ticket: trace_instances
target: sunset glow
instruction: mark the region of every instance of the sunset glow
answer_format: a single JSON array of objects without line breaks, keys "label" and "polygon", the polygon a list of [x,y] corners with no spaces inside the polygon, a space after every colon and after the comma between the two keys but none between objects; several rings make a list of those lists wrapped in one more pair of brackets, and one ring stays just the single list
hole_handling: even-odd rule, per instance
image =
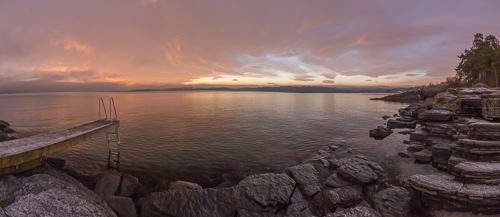
[{"label": "sunset glow", "polygon": [[[88,1],[0,1],[0,92],[126,90],[136,88],[160,88],[188,85],[305,85],[412,86],[442,81],[455,74],[454,68],[458,63],[457,55],[470,46],[474,33],[500,36],[500,14],[496,12],[500,7],[500,2],[491,0],[469,1],[360,1],[232,1],[226,0],[204,1],[152,1],[139,0],[122,2]],[[79,83],[79,89],[71,89],[71,83]]]}]

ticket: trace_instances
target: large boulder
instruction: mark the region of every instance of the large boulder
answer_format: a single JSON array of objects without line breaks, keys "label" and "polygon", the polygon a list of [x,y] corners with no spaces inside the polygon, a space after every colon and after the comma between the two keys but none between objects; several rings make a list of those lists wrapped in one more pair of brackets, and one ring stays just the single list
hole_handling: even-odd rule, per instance
[{"label": "large boulder", "polygon": [[341,207],[336,209],[334,213],[330,213],[325,216],[326,217],[383,217],[377,211],[369,207],[359,205],[349,208],[343,208]]},{"label": "large boulder", "polygon": [[112,196],[108,196],[105,200],[108,205],[121,217],[137,217],[136,211],[132,199],[127,197]]},{"label": "large boulder", "polygon": [[398,186],[395,186],[382,190],[375,194],[373,198],[373,203],[376,209],[383,217],[388,217],[411,216],[410,211],[410,199],[411,199],[408,195],[408,191],[404,188]]},{"label": "large boulder", "polygon": [[241,192],[251,199],[257,202],[262,206],[282,204],[288,204],[291,196],[295,188],[296,182],[291,178],[285,174],[272,174],[264,174],[254,175],[247,177],[239,183],[237,187],[239,188]]},{"label": "large boulder", "polygon": [[169,189],[170,190],[185,190],[189,189],[200,190],[203,188],[201,186],[195,183],[188,182],[184,181],[176,181],[172,183]]},{"label": "large boulder", "polygon": [[453,112],[444,110],[437,110],[433,109],[431,110],[427,110],[419,114],[418,117],[420,119],[430,121],[448,121],[454,114]]},{"label": "large boulder", "polygon": [[310,164],[303,164],[287,168],[286,171],[297,183],[299,188],[305,195],[312,196],[321,191],[322,190],[322,186],[319,179],[319,174],[317,170]]},{"label": "large boulder", "polygon": [[422,89],[422,94],[424,99],[431,98],[435,97],[438,93],[444,92],[448,89],[448,85],[446,84],[435,84],[437,85],[432,85],[427,86]]},{"label": "large boulder", "polygon": [[70,177],[57,171],[48,171],[53,175],[45,174],[35,174],[28,177],[21,178],[17,178],[11,175],[3,176],[0,180],[0,201],[7,216],[117,216],[105,202],[103,199]]},{"label": "large boulder", "polygon": [[368,161],[366,157],[359,155],[357,155],[350,158],[344,159],[338,168],[337,171],[339,175],[361,185],[380,180],[381,181],[387,179],[385,172],[380,166],[375,163]]},{"label": "large boulder", "polygon": [[376,129],[370,130],[369,135],[374,138],[380,140],[388,136],[393,133],[393,130],[386,128],[382,126],[378,126]]},{"label": "large boulder", "polygon": [[121,178],[119,173],[115,172],[105,172],[96,184],[93,190],[96,194],[100,195],[103,198],[107,198],[105,197],[113,195],[117,192],[120,182]]},{"label": "large boulder", "polygon": [[142,207],[142,216],[161,216],[184,217],[196,217],[201,216],[210,217],[231,216],[235,216],[235,206],[233,197],[234,193],[234,188],[224,188],[222,189],[208,189],[196,190],[192,189],[186,190],[171,190],[162,192],[154,193],[146,199]]}]

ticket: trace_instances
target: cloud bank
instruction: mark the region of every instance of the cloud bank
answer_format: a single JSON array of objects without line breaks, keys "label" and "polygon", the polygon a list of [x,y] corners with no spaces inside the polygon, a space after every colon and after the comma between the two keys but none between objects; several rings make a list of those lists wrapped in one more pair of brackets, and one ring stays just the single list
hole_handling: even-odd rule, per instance
[{"label": "cloud bank", "polygon": [[274,0],[237,1],[225,0],[203,1],[121,1],[43,1],[28,0],[24,1],[0,1],[0,91],[12,88],[35,91],[33,83],[65,91],[72,83],[80,91],[112,89],[125,89],[138,86],[153,87],[168,85],[220,84],[257,85],[319,85],[333,83],[343,85],[366,85],[368,80],[390,85],[422,84],[439,81],[455,74],[453,69],[458,63],[457,55],[470,46],[474,34],[478,32],[500,36],[500,21],[500,2],[491,0],[407,1],[388,0],[380,1],[324,1]]}]

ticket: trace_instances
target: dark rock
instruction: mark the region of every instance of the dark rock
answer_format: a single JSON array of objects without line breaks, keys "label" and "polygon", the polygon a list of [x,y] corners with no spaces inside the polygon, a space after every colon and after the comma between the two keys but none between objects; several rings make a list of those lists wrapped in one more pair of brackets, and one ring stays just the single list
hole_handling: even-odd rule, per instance
[{"label": "dark rock", "polygon": [[134,192],[137,187],[139,187],[140,184],[138,178],[135,177],[130,175],[124,175],[121,181],[120,186],[120,192],[119,196],[124,197],[130,197]]},{"label": "dark rock", "polygon": [[450,119],[454,114],[453,112],[444,110],[437,110],[431,109],[433,110],[427,110],[419,114],[418,117],[420,119],[434,121],[445,121],[450,120]]},{"label": "dark rock", "polygon": [[413,152],[417,152],[421,151],[425,148],[423,144],[415,143],[411,143],[407,148],[407,150]]},{"label": "dark rock", "polygon": [[94,192],[103,198],[105,198],[108,196],[114,195],[115,193],[118,189],[120,182],[120,174],[116,172],[105,172],[96,184],[94,188],[93,189]]},{"label": "dark rock", "polygon": [[8,141],[9,140],[9,136],[5,133],[4,132],[0,132],[0,142]]},{"label": "dark rock", "polygon": [[55,168],[60,169],[64,168],[65,164],[65,160],[63,159],[47,157],[46,156],[45,161],[46,163]]},{"label": "dark rock", "polygon": [[431,162],[432,160],[432,152],[426,149],[423,150],[418,152],[413,153],[413,157],[417,160],[423,162]]},{"label": "dark rock", "polygon": [[466,154],[484,155],[499,154],[500,154],[500,141],[485,141],[479,140],[463,139],[459,139],[457,143],[456,149]]},{"label": "dark rock", "polygon": [[326,207],[330,208],[345,207],[349,206],[354,205],[360,202],[363,198],[362,192],[363,188],[360,186],[356,185],[352,185],[350,186],[346,186],[338,188],[330,189],[326,189],[323,191],[324,195],[323,194]]},{"label": "dark rock", "polygon": [[11,136],[10,135],[9,140],[12,140],[19,139],[15,136]]},{"label": "dark rock", "polygon": [[388,188],[378,192],[373,198],[373,203],[375,204],[375,208],[383,217],[388,217],[411,216],[410,209],[410,199],[411,199],[408,195],[408,191],[402,187],[395,186]]},{"label": "dark rock", "polygon": [[0,125],[10,126],[8,127],[12,126],[7,122],[3,120],[0,120]]},{"label": "dark rock", "polygon": [[[48,174],[35,174],[28,177],[20,178],[16,178],[10,175],[3,176],[0,183],[0,195],[6,216],[116,216],[109,206],[107,206],[104,200],[82,185],[75,180],[60,172],[48,171],[54,175],[58,176],[58,179]],[[15,196],[15,201],[11,199]]]},{"label": "dark rock", "polygon": [[410,158],[412,157],[412,153],[409,153],[411,152],[404,150],[406,151],[402,151],[398,152],[398,155],[405,158]]},{"label": "dark rock", "polygon": [[336,209],[334,213],[330,213],[325,216],[326,217],[382,217],[377,211],[371,208],[363,206],[357,206],[349,208],[345,208],[339,207],[341,208]]},{"label": "dark rock", "polygon": [[346,186],[353,185],[352,183],[339,176],[337,172],[335,172],[325,180],[325,184],[326,184],[332,187],[337,188]]},{"label": "dark rock", "polygon": [[354,181],[360,184],[366,184],[371,182],[376,181],[380,178],[381,179],[386,179],[385,172],[379,165],[369,161],[363,156],[358,155],[353,157],[343,160],[341,164],[337,170],[338,174],[346,178]]},{"label": "dark rock", "polygon": [[304,217],[314,216],[315,211],[312,202],[305,198],[298,189],[296,189],[293,194],[289,204],[286,210],[285,216]]},{"label": "dark rock", "polygon": [[400,134],[409,134],[413,132],[415,132],[415,130],[404,130],[397,132]]},{"label": "dark rock", "polygon": [[323,189],[319,180],[319,174],[317,170],[310,164],[303,164],[287,168],[286,171],[297,183],[299,188],[304,194],[311,197]]},{"label": "dark rock", "polygon": [[18,133],[13,129],[10,128],[10,127],[7,127],[3,128],[3,131],[6,133]]},{"label": "dark rock", "polygon": [[370,100],[381,100],[395,102],[406,102],[404,103],[412,102],[416,102],[420,101],[420,97],[417,91],[409,91],[407,92],[396,94],[390,95],[379,98],[370,98]]},{"label": "dark rock", "polygon": [[171,190],[187,190],[191,189],[196,190],[201,190],[202,188],[201,186],[195,183],[188,182],[182,181],[176,181],[172,183],[170,188],[168,189]]},{"label": "dark rock", "polygon": [[154,193],[145,200],[142,207],[142,216],[162,216],[195,217],[201,216],[208,217],[235,216],[235,209],[236,205],[234,199],[235,190],[232,188],[221,188],[223,189],[181,190],[172,190],[156,193]]},{"label": "dark rock", "polygon": [[399,128],[406,128],[406,125],[409,123],[406,121],[402,121],[391,119],[389,121],[388,119],[387,125],[388,127]]},{"label": "dark rock", "polygon": [[454,112],[456,112],[462,115],[473,115],[475,116],[482,113],[482,99],[479,97],[469,97],[465,98],[458,98],[457,102],[459,106],[459,110]]},{"label": "dark rock", "polygon": [[376,129],[372,130],[370,130],[370,137],[372,137],[376,139],[382,139],[388,136],[393,133],[393,130],[380,126],[379,125]]},{"label": "dark rock", "polygon": [[411,133],[410,134],[410,140],[422,141],[426,139],[430,136],[428,132],[423,131],[419,129],[418,128],[415,132]]},{"label": "dark rock", "polygon": [[238,184],[238,187],[240,187],[248,197],[258,202],[262,206],[282,204],[288,204],[291,195],[295,187],[296,182],[291,178],[284,174],[262,174],[258,175],[254,175],[247,177]]},{"label": "dark rock", "polygon": [[384,119],[382,120],[386,120],[392,116],[388,116],[386,115],[381,117]]},{"label": "dark rock", "polygon": [[105,198],[106,203],[114,210],[119,217],[136,217],[137,215],[136,210],[134,206],[134,204],[131,198],[125,197],[113,196],[109,196]]},{"label": "dark rock", "polygon": [[[482,116],[486,119],[492,120],[500,118],[500,98],[485,98],[487,99],[482,99],[481,104],[482,102]],[[500,97],[500,94],[496,95],[496,96]]]},{"label": "dark rock", "polygon": [[448,85],[446,84],[437,84],[433,85],[425,86],[422,90],[423,97],[424,99],[431,98],[435,97],[438,93],[444,92],[448,89]]}]

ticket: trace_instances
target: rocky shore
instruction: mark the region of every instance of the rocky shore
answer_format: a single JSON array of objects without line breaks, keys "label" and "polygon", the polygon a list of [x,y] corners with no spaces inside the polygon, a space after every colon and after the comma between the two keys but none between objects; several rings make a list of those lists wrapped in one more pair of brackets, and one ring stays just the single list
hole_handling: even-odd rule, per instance
[{"label": "rocky shore", "polygon": [[97,174],[89,175],[81,174],[65,166],[65,160],[45,157],[43,166],[18,174],[0,176],[0,216],[146,216],[176,216],[180,217],[199,216],[305,216],[326,216],[330,217],[345,216],[410,216],[408,191],[404,188],[390,185],[385,171],[377,164],[360,155],[356,155],[342,142],[330,144],[319,150],[316,156],[298,165],[287,168],[281,173],[271,173],[248,176],[235,185],[221,185],[215,188],[204,188],[194,183],[185,182],[181,180],[169,182],[169,184],[161,183],[155,187],[148,187],[140,183],[136,177],[111,170]]},{"label": "rocky shore", "polygon": [[17,139],[15,136],[9,136],[9,134],[13,134],[17,133],[14,129],[10,128],[10,124],[8,122],[1,120],[0,121],[0,142]]},{"label": "rocky shore", "polygon": [[417,163],[431,163],[436,169],[436,173],[431,175],[413,175],[409,180],[410,193],[412,206],[420,209],[426,213],[437,213],[440,209],[449,212],[465,212],[471,214],[500,214],[500,91],[488,88],[477,87],[473,88],[450,88],[445,92],[439,93],[433,98],[429,98],[424,102],[411,104],[407,107],[399,110],[399,116],[388,120],[386,128],[411,128],[405,132],[410,134],[409,140],[403,142],[409,145],[407,150],[398,154],[403,157],[413,157]]}]

